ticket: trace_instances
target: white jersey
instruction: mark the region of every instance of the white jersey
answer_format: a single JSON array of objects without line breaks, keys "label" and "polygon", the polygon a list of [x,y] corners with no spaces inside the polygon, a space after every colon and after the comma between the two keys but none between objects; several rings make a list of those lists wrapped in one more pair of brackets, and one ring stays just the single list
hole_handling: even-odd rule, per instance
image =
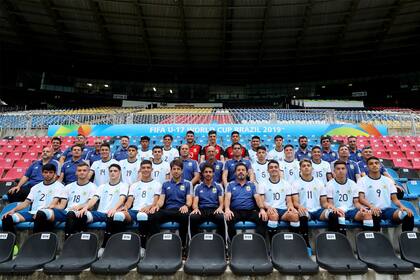
[{"label": "white jersey", "polygon": [[137,181],[138,177],[138,173],[140,169],[140,160],[136,159],[137,160],[133,162],[129,162],[127,158],[123,160],[119,161],[119,163],[121,167],[121,180],[129,185]]},{"label": "white jersey", "polygon": [[169,150],[165,150],[165,148],[161,149],[163,150],[163,154],[162,158],[165,162],[169,163],[175,159],[175,158],[179,158],[179,151],[175,148],[171,147]]},{"label": "white jersey", "polygon": [[312,165],[313,169],[312,174],[313,176],[321,181],[325,184],[327,184],[327,173],[331,173],[331,167],[330,163],[325,161],[321,160],[322,161],[318,164],[312,161]]},{"label": "white jersey", "polygon": [[249,161],[250,159],[251,163],[255,163],[257,160],[257,152],[251,149],[249,149],[248,151],[249,157]]},{"label": "white jersey", "polygon": [[29,213],[34,214],[40,209],[48,207],[51,203],[55,197],[60,198],[64,187],[62,183],[55,181],[54,183],[47,185],[44,184],[44,182],[40,182],[32,187],[26,199],[32,202],[31,207]]},{"label": "white jersey", "polygon": [[158,182],[162,184],[166,181],[167,181],[166,176],[167,175],[170,173],[170,165],[168,162],[163,161],[161,162],[162,163],[156,164],[152,162],[152,178]]},{"label": "white jersey", "polygon": [[152,150],[143,151],[140,149],[139,148],[137,157],[140,161],[141,163],[144,160],[149,160],[153,157]]},{"label": "white jersey", "polygon": [[116,206],[120,198],[120,196],[127,196],[128,192],[128,184],[121,182],[115,185],[112,185],[109,183],[104,184],[99,186],[94,196],[96,196],[100,199],[99,204],[97,210],[99,212],[105,213]]},{"label": "white jersey", "polygon": [[279,162],[283,161],[285,157],[284,152],[284,150],[283,150],[279,152],[275,149],[274,149],[270,151],[269,151],[268,155],[268,159],[273,160],[275,160]]},{"label": "white jersey", "polygon": [[138,181],[130,186],[128,196],[132,196],[134,200],[131,210],[138,211],[144,207],[152,204],[155,195],[160,195],[162,186],[158,181],[153,180],[149,182]]},{"label": "white jersey", "polygon": [[91,197],[96,193],[97,187],[96,185],[91,182],[87,182],[89,183],[83,185],[79,185],[77,181],[74,182],[66,185],[63,190],[63,195],[60,197],[67,199],[67,206],[65,210],[67,211],[74,206],[86,204]]},{"label": "white jersey", "polygon": [[290,162],[283,160],[280,164],[280,169],[283,171],[285,180],[289,182],[290,183],[292,183],[299,178],[300,170],[299,162],[296,160],[294,160]]},{"label": "white jersey", "polygon": [[99,160],[92,163],[92,165],[90,169],[94,172],[95,176],[94,177],[94,184],[98,186],[107,183],[109,180],[109,166],[112,164],[116,164],[120,163],[115,159],[111,159],[105,162],[103,160]]},{"label": "white jersey", "polygon": [[353,201],[354,198],[358,198],[359,194],[359,190],[357,184],[353,181],[349,179],[346,179],[346,183],[342,184],[336,181],[336,179],[332,179],[327,183],[326,187],[327,195],[328,199],[332,199],[335,207],[341,209],[346,212],[347,211],[355,208]]},{"label": "white jersey", "polygon": [[278,182],[274,184],[269,178],[263,182],[265,193],[264,192],[265,202],[272,207],[278,209],[287,209],[286,198],[287,196],[291,196],[292,194],[292,188],[291,186],[286,180],[282,179]]},{"label": "white jersey", "polygon": [[268,179],[269,175],[268,174],[268,161],[263,164],[262,164],[257,161],[258,162],[252,163],[252,168],[255,174],[255,178],[257,183],[259,184],[264,181]]},{"label": "white jersey", "polygon": [[307,208],[309,212],[313,212],[321,209],[320,198],[327,195],[325,186],[322,182],[317,179],[313,177],[311,181],[305,181],[300,177],[292,184],[292,192],[298,194],[299,198],[300,204]]},{"label": "white jersey", "polygon": [[397,193],[397,189],[391,179],[382,175],[381,175],[379,179],[373,179],[368,176],[365,176],[358,180],[358,184],[360,192],[364,192],[367,200],[374,206],[382,209],[386,208],[391,207],[391,195]]}]

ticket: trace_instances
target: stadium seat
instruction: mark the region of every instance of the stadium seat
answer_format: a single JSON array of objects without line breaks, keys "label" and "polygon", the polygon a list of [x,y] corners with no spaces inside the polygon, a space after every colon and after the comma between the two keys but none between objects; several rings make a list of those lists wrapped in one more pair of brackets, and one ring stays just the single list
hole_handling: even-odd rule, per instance
[{"label": "stadium seat", "polygon": [[5,152],[10,153],[14,151],[15,147],[16,146],[8,144],[6,145],[2,147],[1,146],[1,151]]},{"label": "stadium seat", "polygon": [[191,240],[189,246],[189,250],[188,257],[185,263],[184,267],[184,271],[188,274],[203,276],[218,275],[223,274],[226,269],[227,265],[225,258],[225,246],[223,238],[220,235],[211,233],[199,233],[194,236]]},{"label": "stadium seat", "polygon": [[39,153],[37,152],[31,151],[33,152],[28,152],[23,155],[22,158],[23,160],[27,159],[28,160],[37,160],[39,157]]},{"label": "stadium seat", "polygon": [[401,258],[406,261],[412,263],[415,267],[420,268],[420,237],[419,233],[415,232],[402,232],[399,237],[399,241]]},{"label": "stadium seat", "polygon": [[25,169],[26,169],[32,164],[32,160],[28,159],[21,159],[23,160],[19,160],[15,162],[14,167],[19,167]]},{"label": "stadium seat", "polygon": [[7,154],[7,152],[1,151],[0,152],[0,159],[4,159]]},{"label": "stadium seat", "polygon": [[2,263],[8,261],[12,258],[14,245],[15,245],[16,237],[13,233],[2,232],[1,234],[0,232],[0,263]]},{"label": "stadium seat", "polygon": [[400,178],[404,178],[408,180],[416,180],[420,179],[419,175],[415,170],[411,169],[404,168],[400,168],[397,172]]},{"label": "stadium seat", "polygon": [[37,233],[30,236],[23,244],[18,254],[15,259],[0,264],[0,274],[27,274],[31,273],[40,268],[45,264],[54,260],[56,253],[58,242],[56,234],[52,233]]},{"label": "stadium seat", "polygon": [[115,234],[109,239],[104,251],[102,257],[91,265],[91,272],[99,274],[125,274],[127,273],[136,266],[140,259],[140,238],[137,234],[129,232],[124,232],[122,233]]},{"label": "stadium seat", "polygon": [[230,267],[233,273],[237,275],[248,275],[246,276],[264,275],[271,274],[273,267],[267,252],[267,248],[266,243],[264,239],[261,235],[252,233],[245,233],[243,234],[238,234],[233,237],[231,245],[231,256]]},{"label": "stadium seat", "polygon": [[412,164],[407,159],[399,158],[394,158],[393,161],[395,167],[398,168],[405,168],[409,169],[412,168]]},{"label": "stadium seat", "polygon": [[174,274],[182,265],[182,246],[180,237],[178,235],[170,233],[157,233],[150,238],[147,243],[146,248],[145,256],[138,265],[138,272],[142,274],[155,275],[163,275]]},{"label": "stadium seat", "polygon": [[410,194],[417,195],[415,196],[420,197],[420,181],[414,180],[408,180],[406,184],[408,190]]},{"label": "stadium seat", "polygon": [[85,269],[89,268],[92,263],[97,260],[98,243],[98,239],[96,234],[90,233],[78,233],[74,234],[67,239],[64,244],[60,256],[55,260],[45,265],[43,271],[48,274],[72,274],[79,273]]},{"label": "stadium seat", "polygon": [[254,229],[256,228],[256,224],[252,222],[246,221],[240,221],[235,224],[235,229],[243,232],[250,229]]},{"label": "stadium seat", "polygon": [[413,159],[420,158],[420,152],[411,150],[406,152],[405,152],[407,160],[408,159],[413,160]]},{"label": "stadium seat", "polygon": [[415,206],[410,201],[404,200],[400,200],[400,201],[402,204],[413,212],[414,219],[414,223],[415,227],[420,227],[420,216]]},{"label": "stadium seat", "polygon": [[13,166],[14,162],[15,161],[9,158],[4,158],[6,159],[0,159],[0,167],[4,168],[6,170],[11,169]]},{"label": "stadium seat", "polygon": [[398,182],[405,182],[408,180],[405,178],[400,178],[399,174],[395,170],[390,168],[386,168],[386,170],[393,179]]},{"label": "stadium seat", "polygon": [[15,181],[15,180],[20,178],[24,175],[25,171],[25,169],[24,168],[16,167],[7,171],[5,175],[0,179],[0,182],[10,182]]},{"label": "stadium seat", "polygon": [[367,272],[368,268],[366,264],[356,259],[349,241],[344,234],[333,232],[326,232],[318,235],[316,239],[316,255],[317,261],[322,268],[333,274],[363,274]]},{"label": "stadium seat", "polygon": [[395,254],[391,243],[382,233],[376,232],[362,232],[357,234],[356,241],[357,252],[359,259],[367,264],[369,268],[373,269],[378,273],[390,273],[394,274],[396,273],[401,274],[408,273],[412,273],[414,270],[413,264],[400,259]]},{"label": "stadium seat", "polygon": [[316,274],[318,271],[318,265],[312,261],[308,255],[307,251],[307,247],[305,241],[301,235],[294,233],[277,233],[273,238],[271,244],[271,253],[272,261],[274,266],[280,273],[284,274],[297,275],[301,275]]},{"label": "stadium seat", "polygon": [[414,169],[420,170],[420,158],[416,158],[412,159],[413,170]]}]

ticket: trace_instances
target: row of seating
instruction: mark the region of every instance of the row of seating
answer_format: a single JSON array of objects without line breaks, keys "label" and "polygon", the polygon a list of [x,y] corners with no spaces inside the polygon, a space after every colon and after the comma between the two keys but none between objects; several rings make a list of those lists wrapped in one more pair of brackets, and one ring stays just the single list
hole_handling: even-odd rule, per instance
[{"label": "row of seating", "polygon": [[[262,236],[252,233],[237,234],[233,239],[230,248],[230,268],[233,273],[239,275],[267,275],[273,271],[273,267],[283,274],[298,275],[317,274],[319,266],[334,274],[365,274],[369,267],[379,273],[404,274],[413,272],[415,267],[420,267],[420,235],[415,232],[403,232],[399,239],[401,259],[397,257],[391,243],[383,234],[375,232],[362,232],[356,235],[356,242],[358,259],[356,259],[349,241],[342,233],[326,232],[318,235],[316,239],[316,263],[307,255],[306,243],[300,235],[293,233],[278,233],[273,237],[269,254],[266,242]],[[176,273],[182,266],[182,249],[181,240],[178,235],[170,233],[157,233],[148,240],[144,258],[141,259],[139,236],[134,233],[126,232],[112,235],[101,258],[97,260],[98,238],[94,233],[81,233],[75,234],[65,241],[61,254],[56,258],[58,239],[54,233],[37,233],[30,236],[24,243],[16,258],[12,260],[13,246],[17,238],[11,233],[0,233],[0,274],[27,274],[42,268],[46,274],[76,274],[90,267],[92,273],[105,274],[124,274],[136,267],[139,273],[149,275],[166,275]],[[190,242],[187,258],[184,265],[184,272],[194,275],[205,276],[223,274],[227,268],[226,253],[226,245],[220,235],[211,233],[202,233],[194,236]]]}]

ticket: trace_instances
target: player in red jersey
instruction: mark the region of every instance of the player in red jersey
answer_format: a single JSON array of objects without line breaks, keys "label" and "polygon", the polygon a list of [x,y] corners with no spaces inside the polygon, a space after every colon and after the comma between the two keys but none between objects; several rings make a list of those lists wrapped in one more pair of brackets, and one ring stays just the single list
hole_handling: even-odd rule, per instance
[{"label": "player in red jersey", "polygon": [[213,146],[215,149],[216,154],[215,156],[217,160],[224,161],[224,151],[222,147],[216,143],[217,139],[217,134],[215,130],[210,130],[208,133],[208,144],[202,148],[200,155],[200,162],[203,162],[208,159],[206,155],[206,151],[209,146]]},{"label": "player in red jersey", "polygon": [[[240,137],[240,135],[238,131],[233,131],[231,134],[231,146],[227,147],[225,150],[224,156],[226,160],[228,159],[232,159],[233,157],[233,149],[232,145],[236,143],[239,143]],[[243,145],[241,149],[242,151],[242,158],[248,158],[249,156],[247,149],[246,149]]]},{"label": "player in red jersey", "polygon": [[202,147],[199,145],[195,143],[195,137],[194,132],[190,130],[191,131],[187,131],[185,138],[188,146],[189,146],[190,158],[197,161],[199,160],[199,156],[201,152]]}]

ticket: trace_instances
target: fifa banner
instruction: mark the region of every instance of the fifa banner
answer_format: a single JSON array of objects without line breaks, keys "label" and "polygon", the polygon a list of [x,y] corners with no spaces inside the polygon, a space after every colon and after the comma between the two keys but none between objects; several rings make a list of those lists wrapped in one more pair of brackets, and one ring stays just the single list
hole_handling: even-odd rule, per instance
[{"label": "fifa banner", "polygon": [[87,136],[142,136],[146,135],[151,136],[162,136],[166,134],[170,134],[174,136],[184,136],[187,131],[191,130],[197,135],[206,134],[211,130],[215,130],[219,136],[223,136],[230,135],[233,131],[237,131],[242,135],[258,135],[262,137],[280,135],[284,137],[294,137],[304,135],[311,137],[317,137],[323,135],[336,135],[347,136],[351,135],[358,136],[375,136],[388,135],[387,127],[383,125],[360,124],[356,125],[350,124],[332,124],[328,125],[316,124],[309,125],[277,124],[190,124],[125,124],[120,125],[55,125],[49,126],[48,133],[49,136],[75,136],[79,134]]}]

